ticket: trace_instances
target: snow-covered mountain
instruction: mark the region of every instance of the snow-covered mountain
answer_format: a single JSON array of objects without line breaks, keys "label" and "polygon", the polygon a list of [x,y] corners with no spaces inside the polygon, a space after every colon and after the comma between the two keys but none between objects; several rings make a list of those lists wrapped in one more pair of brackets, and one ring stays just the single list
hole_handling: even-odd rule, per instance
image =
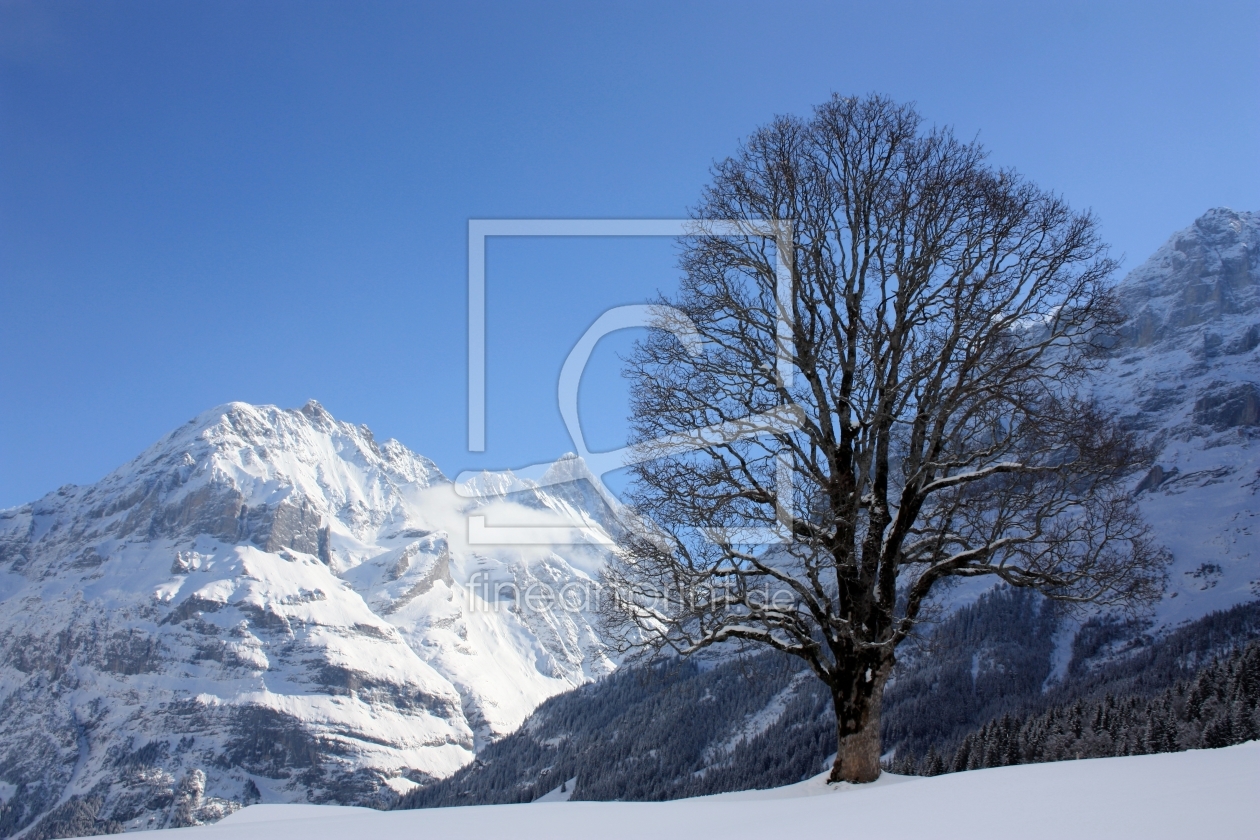
[{"label": "snow-covered mountain", "polygon": [[[512,731],[545,699],[615,668],[597,635],[588,594],[617,528],[613,501],[594,489],[578,459],[562,459],[540,486],[509,474],[486,474],[457,487],[432,464],[395,441],[377,443],[367,429],[337,421],[313,401],[298,411],[233,403],[204,413],[91,487],[65,487],[26,507],[0,511],[0,835],[40,836],[40,820],[63,819],[104,830],[174,826],[210,821],[253,801],[382,804],[426,779],[445,777],[472,761],[482,745]],[[1096,396],[1160,442],[1158,465],[1134,484],[1144,509],[1175,558],[1170,589],[1156,615],[1165,628],[1260,596],[1257,496],[1260,488],[1260,215],[1217,209],[1180,232],[1117,287],[1129,323],[1094,386]],[[484,545],[493,528],[526,524],[570,536],[547,545]],[[1071,656],[1069,633],[1058,647]]]},{"label": "snow-covered mountain", "polygon": [[1121,341],[1113,350],[1106,370],[1095,380],[1096,395],[1138,429],[1154,437],[1160,449],[1156,466],[1135,485],[1145,514],[1174,556],[1169,589],[1156,614],[1158,624],[1173,625],[1260,596],[1260,214],[1219,208],[1211,210],[1177,234],[1117,286],[1118,300],[1128,318]]},{"label": "snow-covered mountain", "polygon": [[[381,804],[426,778],[443,777],[471,761],[480,744],[512,731],[543,699],[606,673],[614,667],[592,627],[591,605],[576,597],[559,609],[553,599],[586,592],[607,550],[588,538],[611,520],[610,509],[578,510],[565,498],[599,499],[583,488],[560,483],[549,493],[509,475],[484,475],[474,488],[457,488],[429,461],[392,440],[378,443],[367,428],[339,422],[313,401],[298,411],[234,403],[204,413],[92,487],[64,487],[36,502],[0,514],[0,837],[22,829],[51,809],[91,810],[100,827],[147,828],[210,821],[252,801],[301,801]],[[567,545],[505,546],[470,544],[468,520],[472,511],[492,524],[584,522]],[[557,467],[582,485],[583,466],[570,458]]]}]

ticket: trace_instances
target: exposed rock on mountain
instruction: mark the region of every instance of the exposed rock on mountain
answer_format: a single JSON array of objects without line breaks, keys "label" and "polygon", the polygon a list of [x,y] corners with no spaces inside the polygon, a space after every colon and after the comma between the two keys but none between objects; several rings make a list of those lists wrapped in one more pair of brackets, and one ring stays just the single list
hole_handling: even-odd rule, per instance
[{"label": "exposed rock on mountain", "polygon": [[1260,596],[1260,390],[1260,215],[1220,208],[1211,210],[1177,234],[1119,284],[1116,291],[1128,320],[1106,370],[1095,381],[1095,394],[1136,428],[1152,436],[1160,449],[1156,466],[1135,484],[1144,511],[1160,539],[1175,553],[1170,588],[1156,615],[1161,624],[1174,624]]}]

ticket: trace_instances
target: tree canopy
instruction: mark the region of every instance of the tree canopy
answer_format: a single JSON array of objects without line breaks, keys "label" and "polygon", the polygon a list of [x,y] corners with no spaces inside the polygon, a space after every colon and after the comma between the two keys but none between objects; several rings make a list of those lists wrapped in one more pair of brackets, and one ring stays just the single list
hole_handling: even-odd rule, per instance
[{"label": "tree canopy", "polygon": [[734,155],[719,163],[694,212],[694,234],[683,241],[681,290],[658,302],[658,321],[628,359],[636,463],[630,502],[643,523],[606,573],[605,620],[625,649],[687,653],[730,640],[764,645],[802,657],[833,693],[839,749],[832,779],[867,782],[879,775],[879,701],[899,644],[912,633],[940,582],[986,575],[1069,602],[1133,607],[1161,594],[1168,554],[1153,543],[1124,483],[1150,456],[1141,441],[1081,394],[1119,318],[1106,285],[1114,268],[1092,218],[1012,171],[991,167],[980,144],[958,140],[949,129],[926,128],[914,108],[879,97],[834,97],[805,118],[781,117],[754,132]]}]

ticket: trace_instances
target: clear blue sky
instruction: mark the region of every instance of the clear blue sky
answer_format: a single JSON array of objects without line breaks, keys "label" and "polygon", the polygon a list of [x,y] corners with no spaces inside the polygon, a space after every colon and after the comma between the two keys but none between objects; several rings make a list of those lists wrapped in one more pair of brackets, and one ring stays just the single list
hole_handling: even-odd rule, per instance
[{"label": "clear blue sky", "polygon": [[[1210,206],[1260,210],[1260,3],[1248,2],[654,3],[111,2],[0,2],[0,508],[31,500],[65,483],[91,483],[194,414],[232,399],[294,407],[316,397],[333,413],[426,454],[450,474],[469,467],[509,467],[550,458],[570,449],[553,396],[560,365],[576,338],[609,305],[638,302],[677,283],[671,242],[643,240],[495,240],[488,253],[488,452],[466,452],[466,222],[471,217],[678,217],[696,200],[712,162],[776,113],[803,113],[832,93],[882,92],[917,104],[928,120],[982,138],[993,157],[1098,214],[1106,237],[1130,268]],[[584,381],[582,407],[589,440],[600,449],[620,444],[627,407],[616,358],[633,334],[603,341]]]}]

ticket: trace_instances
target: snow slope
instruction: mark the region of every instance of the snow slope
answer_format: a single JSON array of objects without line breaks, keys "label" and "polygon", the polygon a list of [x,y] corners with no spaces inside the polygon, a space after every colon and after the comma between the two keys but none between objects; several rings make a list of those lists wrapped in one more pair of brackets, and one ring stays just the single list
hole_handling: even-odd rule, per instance
[{"label": "snow slope", "polygon": [[507,837],[546,840],[721,837],[730,840],[779,836],[845,838],[861,837],[977,840],[1095,838],[1152,840],[1190,837],[1253,838],[1260,823],[1260,741],[1222,749],[996,768],[932,777],[898,777],[887,774],[870,786],[827,786],[822,776],[789,787],[655,803],[557,802],[390,812],[338,807],[261,805],[247,808],[213,826],[145,835],[156,838],[215,840],[329,840],[365,836],[383,840],[423,837]]},{"label": "snow slope", "polygon": [[[550,494],[508,475],[484,475],[480,495],[454,485],[430,462],[391,440],[379,444],[366,428],[338,422],[313,401],[298,411],[234,403],[204,413],[92,487],[64,487],[33,504],[0,512],[0,780],[0,837],[60,804],[87,803],[101,819],[137,829],[212,820],[254,800],[383,804],[426,778],[443,777],[471,761],[479,744],[512,731],[542,700],[601,675],[614,667],[592,626],[590,609],[556,609],[546,593],[589,587],[606,551],[575,531],[571,544],[515,546],[469,544],[469,514],[494,522],[549,524],[581,520],[598,535],[604,511],[580,511],[564,498],[565,484]],[[580,462],[563,467],[580,480]],[[530,592],[543,601],[529,609]]]}]

